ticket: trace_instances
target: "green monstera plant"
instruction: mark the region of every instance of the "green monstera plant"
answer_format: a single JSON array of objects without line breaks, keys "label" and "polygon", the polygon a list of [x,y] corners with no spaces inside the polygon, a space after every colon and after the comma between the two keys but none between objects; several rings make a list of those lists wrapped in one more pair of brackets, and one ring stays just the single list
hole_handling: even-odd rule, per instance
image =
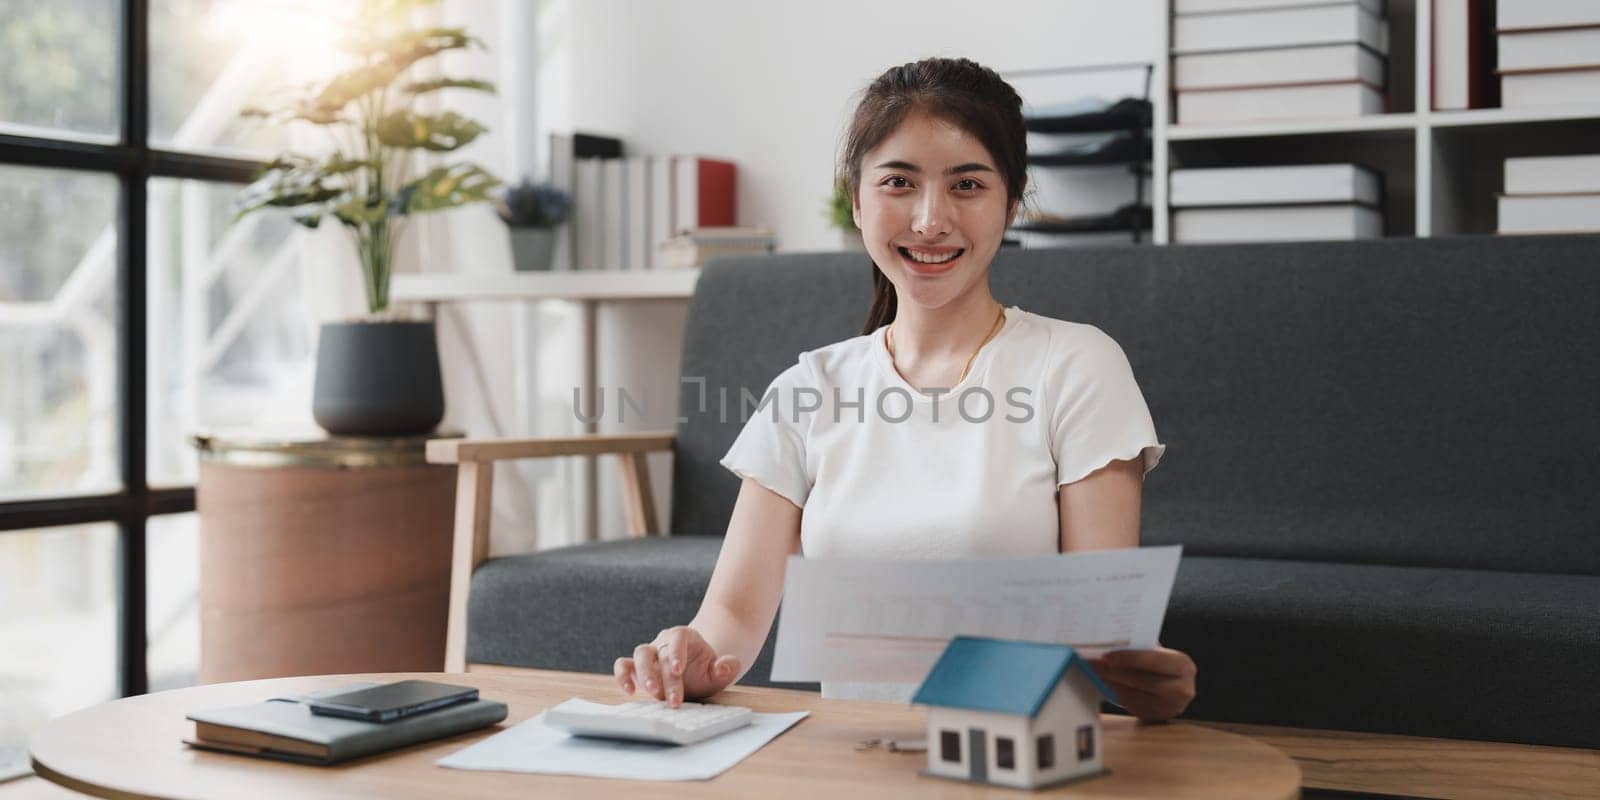
[{"label": "green monstera plant", "polygon": [[296,222],[315,229],[329,216],[351,230],[363,274],[368,310],[375,314],[387,308],[394,249],[409,215],[490,200],[489,192],[500,180],[480,167],[466,162],[437,165],[415,175],[419,154],[454,152],[487,131],[484,126],[455,112],[421,113],[414,108],[419,97],[442,90],[459,89],[494,92],[493,85],[483,80],[451,78],[407,79],[415,66],[446,51],[484,45],[460,28],[421,28],[410,25],[413,9],[434,0],[364,0],[340,46],[354,61],[346,71],[297,91],[275,108],[246,108],[242,115],[280,124],[307,123],[325,128],[335,145],[331,154],[321,157],[285,152],[266,165],[237,199],[237,218],[268,208],[289,208]]}]

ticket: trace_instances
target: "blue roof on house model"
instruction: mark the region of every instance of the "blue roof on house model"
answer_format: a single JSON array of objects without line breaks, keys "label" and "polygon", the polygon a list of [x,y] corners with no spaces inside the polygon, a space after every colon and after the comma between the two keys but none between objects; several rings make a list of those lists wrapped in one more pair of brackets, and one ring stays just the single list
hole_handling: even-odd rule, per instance
[{"label": "blue roof on house model", "polygon": [[1070,645],[1064,645],[958,636],[950,642],[911,700],[915,704],[988,711],[1033,717],[1040,711],[1056,685],[1073,665],[1077,665],[1106,699],[1117,702],[1114,694]]}]

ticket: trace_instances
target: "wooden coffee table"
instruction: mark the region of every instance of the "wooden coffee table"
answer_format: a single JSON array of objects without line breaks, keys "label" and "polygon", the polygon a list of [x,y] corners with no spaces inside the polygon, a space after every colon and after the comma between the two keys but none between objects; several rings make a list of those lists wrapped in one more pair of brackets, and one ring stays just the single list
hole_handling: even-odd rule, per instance
[{"label": "wooden coffee table", "polygon": [[[819,797],[899,795],[922,791],[942,797],[1017,798],[1019,790],[966,784],[920,776],[926,754],[854,749],[858,742],[876,737],[923,738],[926,712],[906,705],[822,699],[814,693],[762,688],[732,688],[716,699],[766,712],[808,710],[812,714],[740,764],[711,781],[651,782],[548,775],[463,771],[435,766],[434,761],[573,696],[607,703],[625,700],[608,675],[522,670],[513,672],[425,673],[298,677],[201,686],[130,698],[99,705],[55,720],[31,739],[32,764],[38,775],[72,789],[106,798],[211,798],[241,796],[298,798],[613,797],[626,792],[631,797]],[[313,767],[190,749],[179,740],[193,731],[184,714],[196,709],[247,703],[338,686],[355,680],[388,681],[408,678],[440,680],[479,688],[484,698],[506,701],[510,713],[503,725],[329,767]],[[1293,798],[1299,795],[1300,769],[1273,747],[1240,735],[1183,723],[1143,726],[1123,716],[1104,719],[1104,760],[1110,774],[1045,791],[1079,798]]]}]

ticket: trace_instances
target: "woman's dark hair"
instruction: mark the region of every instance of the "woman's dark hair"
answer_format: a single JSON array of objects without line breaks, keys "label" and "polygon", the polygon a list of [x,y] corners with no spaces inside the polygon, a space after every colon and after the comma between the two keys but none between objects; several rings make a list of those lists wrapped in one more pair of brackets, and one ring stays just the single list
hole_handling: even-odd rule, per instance
[{"label": "woman's dark hair", "polygon": [[[958,126],[986,147],[1005,183],[1008,205],[1021,199],[1026,185],[1026,138],[1020,95],[994,71],[967,59],[931,58],[894,67],[877,77],[864,92],[850,123],[840,162],[840,177],[853,199],[859,196],[862,157],[889,137],[914,110]],[[862,333],[867,334],[895,319],[897,304],[894,288],[880,268],[873,263],[874,297]]]}]

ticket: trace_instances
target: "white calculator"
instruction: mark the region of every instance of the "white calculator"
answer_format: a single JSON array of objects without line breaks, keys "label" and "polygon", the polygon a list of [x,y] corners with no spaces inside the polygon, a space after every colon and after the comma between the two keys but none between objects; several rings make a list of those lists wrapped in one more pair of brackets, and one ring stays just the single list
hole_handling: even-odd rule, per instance
[{"label": "white calculator", "polygon": [[750,724],[754,719],[751,709],[745,707],[684,702],[677,708],[671,708],[663,701],[636,701],[613,706],[573,698],[544,712],[544,723],[575,735],[683,745],[693,744]]}]

